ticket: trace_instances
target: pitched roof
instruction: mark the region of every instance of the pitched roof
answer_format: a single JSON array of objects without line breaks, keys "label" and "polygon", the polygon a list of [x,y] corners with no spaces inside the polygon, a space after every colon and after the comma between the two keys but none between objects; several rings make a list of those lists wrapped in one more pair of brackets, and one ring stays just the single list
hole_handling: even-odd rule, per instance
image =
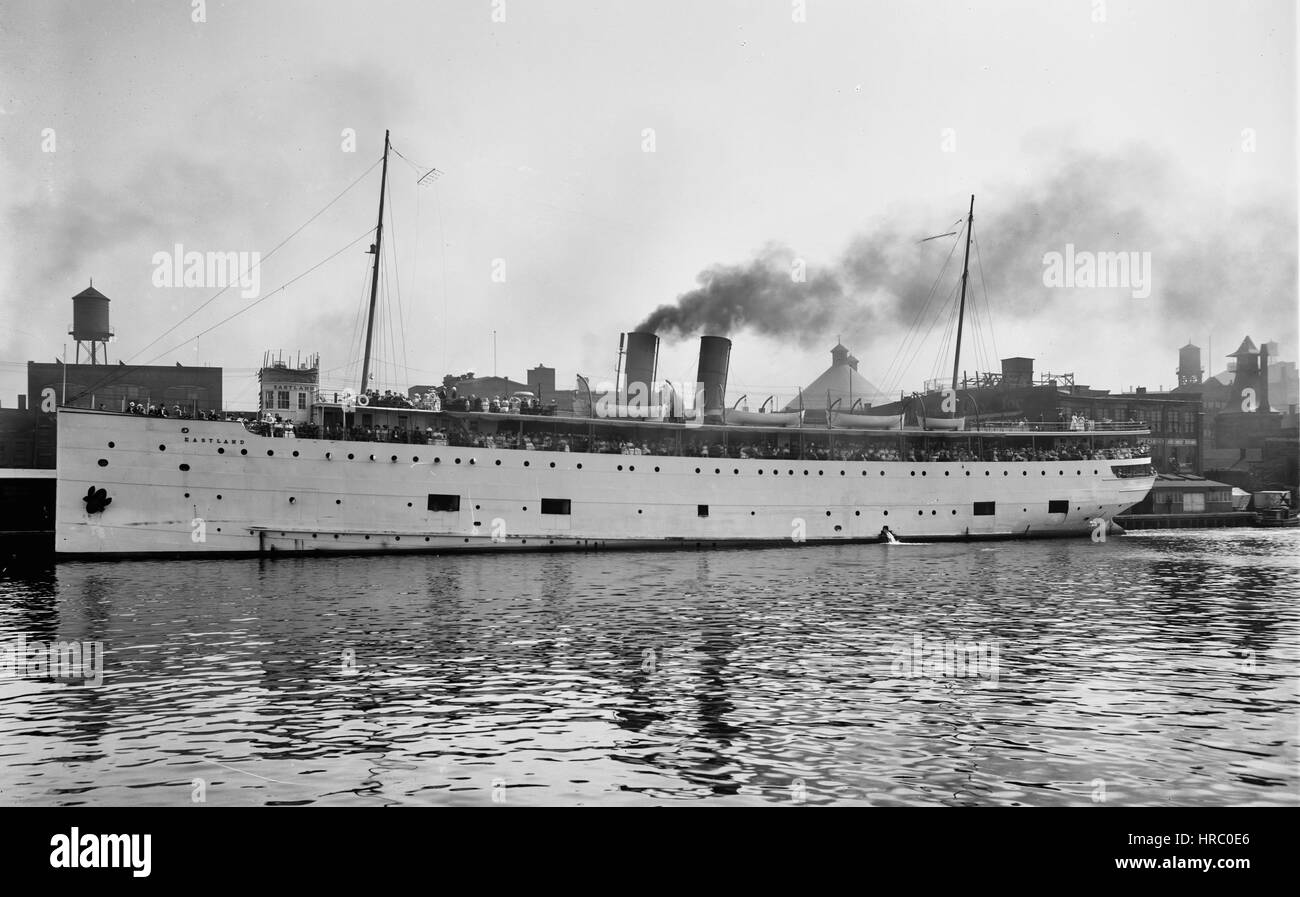
[{"label": "pitched roof", "polygon": [[1258,355],[1259,351],[1248,335],[1238,349],[1226,357],[1233,357],[1243,355]]},{"label": "pitched roof", "polygon": [[[832,351],[833,364],[802,391],[802,408],[809,410],[825,410],[828,406],[828,392],[830,405],[840,400],[838,410],[848,411],[860,398],[864,404],[877,404],[881,398],[878,388],[858,372],[855,368],[856,361],[840,343]],[[787,404],[784,410],[792,411],[801,408],[800,400],[797,396]]]}]

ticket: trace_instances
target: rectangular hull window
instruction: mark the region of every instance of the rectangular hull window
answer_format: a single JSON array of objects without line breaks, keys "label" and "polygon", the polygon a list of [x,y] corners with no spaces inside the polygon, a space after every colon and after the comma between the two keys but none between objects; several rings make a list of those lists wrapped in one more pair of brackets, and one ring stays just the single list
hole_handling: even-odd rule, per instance
[{"label": "rectangular hull window", "polygon": [[1057,513],[1064,514],[1068,513],[1069,509],[1069,502],[1065,500],[1049,500],[1049,506],[1048,511],[1053,514]]},{"label": "rectangular hull window", "polygon": [[995,515],[995,502],[989,501],[985,502],[975,502],[973,505],[973,516],[991,516]]},{"label": "rectangular hull window", "polygon": [[541,513],[555,515],[571,515],[571,500],[567,499],[547,498],[541,499]]},{"label": "rectangular hull window", "polygon": [[697,505],[697,517],[709,517],[709,505]]},{"label": "rectangular hull window", "polygon": [[428,510],[438,512],[458,512],[460,508],[460,495],[435,494],[428,494]]}]

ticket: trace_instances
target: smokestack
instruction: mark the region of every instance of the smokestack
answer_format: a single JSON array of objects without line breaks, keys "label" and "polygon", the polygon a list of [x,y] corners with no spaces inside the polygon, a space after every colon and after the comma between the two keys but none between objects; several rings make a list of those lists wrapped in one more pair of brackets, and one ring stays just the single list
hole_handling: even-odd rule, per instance
[{"label": "smokestack", "polygon": [[1265,342],[1261,345],[1260,359],[1259,390],[1258,388],[1259,403],[1258,410],[1266,413],[1270,411],[1268,362],[1269,358],[1269,343]]},{"label": "smokestack", "polygon": [[629,402],[633,399],[635,384],[643,384],[643,391],[639,392],[640,400],[646,404],[651,404],[650,397],[655,389],[659,338],[652,332],[637,331],[626,333],[626,350],[624,394]]},{"label": "smokestack", "polygon": [[704,411],[705,417],[721,418],[725,407],[725,396],[731,346],[731,342],[728,338],[706,335],[701,338],[697,383],[703,385],[704,393]]}]

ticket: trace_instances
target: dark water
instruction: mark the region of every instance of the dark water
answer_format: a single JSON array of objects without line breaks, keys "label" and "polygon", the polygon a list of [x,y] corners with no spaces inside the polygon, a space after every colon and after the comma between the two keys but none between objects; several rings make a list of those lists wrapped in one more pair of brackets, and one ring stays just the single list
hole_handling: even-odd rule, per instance
[{"label": "dark water", "polygon": [[[103,642],[105,672],[100,686],[29,677],[0,679],[0,803],[9,804],[403,804],[646,804],[661,803],[945,805],[968,804],[1298,805],[1300,531],[1238,530],[1147,533],[1109,540],[744,551],[65,564],[51,570],[0,575],[0,644],[65,639]],[[926,664],[924,650],[968,642],[983,665]]]}]

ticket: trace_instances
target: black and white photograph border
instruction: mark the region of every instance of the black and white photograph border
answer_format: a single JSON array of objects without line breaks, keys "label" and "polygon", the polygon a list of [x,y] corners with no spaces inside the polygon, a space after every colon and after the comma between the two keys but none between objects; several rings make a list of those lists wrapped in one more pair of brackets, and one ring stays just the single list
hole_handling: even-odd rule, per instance
[{"label": "black and white photograph border", "polygon": [[[1296,6],[1289,0],[980,0],[976,2],[473,0],[87,2],[5,2],[0,17],[0,717],[0,806],[45,808],[222,806],[1271,807],[1300,805],[1297,199]],[[50,845],[52,868],[108,863],[109,846],[75,830]],[[148,845],[123,843],[111,856],[148,876]]]}]

